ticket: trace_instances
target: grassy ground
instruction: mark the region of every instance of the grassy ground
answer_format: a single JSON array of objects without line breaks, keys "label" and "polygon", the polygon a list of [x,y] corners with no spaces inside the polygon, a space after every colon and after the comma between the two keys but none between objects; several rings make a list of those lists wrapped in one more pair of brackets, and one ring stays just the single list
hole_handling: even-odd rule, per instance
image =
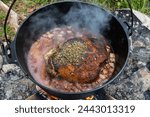
[{"label": "grassy ground", "polygon": [[[62,0],[17,0],[17,3],[16,1],[14,8],[13,6],[14,11],[16,11],[19,15],[24,16],[26,16],[32,12],[36,9],[38,9],[38,8],[47,4],[59,1],[64,1]],[[119,9],[123,8],[127,8],[128,6],[128,5],[126,1],[127,0],[80,0],[82,1],[89,2],[101,5],[111,10]],[[144,13],[150,15],[150,0],[132,0],[132,5],[133,9],[135,9]],[[3,29],[3,25],[6,14],[4,12],[0,11],[0,38],[4,39]],[[11,40],[15,34],[15,33],[12,28],[8,25],[7,28],[8,36]],[[1,0],[8,5],[13,1],[11,0]]]},{"label": "grassy ground", "polygon": [[[127,0],[91,0],[89,1],[94,1],[96,3],[101,4],[105,6],[110,9],[115,10],[115,9],[128,8],[128,5]],[[132,4],[133,9],[140,11],[146,14],[149,14],[150,16],[150,0],[130,0],[131,2],[131,6]]]}]

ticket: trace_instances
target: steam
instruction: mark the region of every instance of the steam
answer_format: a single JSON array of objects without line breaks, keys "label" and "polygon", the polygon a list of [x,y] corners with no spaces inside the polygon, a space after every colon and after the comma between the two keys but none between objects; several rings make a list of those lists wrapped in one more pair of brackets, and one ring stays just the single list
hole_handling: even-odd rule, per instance
[{"label": "steam", "polygon": [[26,25],[26,28],[23,30],[27,31],[22,33],[25,33],[23,38],[26,40],[25,43],[24,52],[26,53],[25,57],[27,58],[27,55],[30,48],[33,43],[43,34],[52,29],[56,27],[60,27],[65,25],[74,27],[75,28],[80,31],[82,29],[80,28],[85,28],[89,31],[97,36],[99,36],[107,27],[107,29],[110,28],[109,23],[110,19],[111,21],[111,17],[110,13],[91,5],[86,4],[78,2],[71,6],[71,7],[67,13],[64,12],[62,8],[59,9],[54,6],[56,5],[53,5],[49,8],[43,9],[35,13],[28,19],[28,23],[24,24]]},{"label": "steam", "polygon": [[30,23],[29,28],[31,31],[31,35],[30,35],[32,39],[36,36],[34,35],[38,36],[48,31],[53,28],[57,27],[58,26],[57,21],[59,18],[58,18],[61,14],[61,13],[57,8],[53,7],[50,8],[52,9],[47,9],[46,11],[44,10],[45,11],[40,11],[40,12],[36,14],[28,20],[31,20],[29,21]]},{"label": "steam", "polygon": [[51,29],[56,27],[60,27],[62,25],[72,26],[72,27],[77,29],[79,30],[82,28],[86,28],[93,33],[97,34],[97,35],[105,29],[110,27],[109,24],[110,19],[111,21],[111,17],[110,13],[96,7],[92,5],[83,4],[79,2],[77,2],[71,7],[67,13],[63,13],[62,9],[59,9],[54,6],[51,7],[51,9],[49,9],[40,13],[35,15],[34,17],[30,19],[31,24],[29,29],[32,30],[31,36],[34,37],[36,33],[37,34],[39,33],[41,34]]},{"label": "steam", "polygon": [[81,28],[85,28],[98,36],[100,33],[104,31],[104,29],[111,27],[109,25],[109,21],[111,20],[111,16],[110,13],[107,13],[101,9],[99,9],[96,7],[91,6],[89,5],[85,5],[77,4],[73,6],[72,6],[69,12],[65,15],[63,19],[64,19],[65,22],[66,20],[67,25],[70,25],[78,29],[79,31]]}]

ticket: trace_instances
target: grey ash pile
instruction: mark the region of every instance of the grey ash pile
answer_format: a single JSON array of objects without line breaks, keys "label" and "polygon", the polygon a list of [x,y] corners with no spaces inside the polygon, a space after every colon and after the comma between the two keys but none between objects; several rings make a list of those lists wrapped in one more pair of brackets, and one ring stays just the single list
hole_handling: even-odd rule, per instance
[{"label": "grey ash pile", "polygon": [[[20,99],[25,99],[29,96],[34,93],[35,89],[35,85],[27,78],[26,77],[19,67],[17,65],[13,64],[8,64],[6,60],[5,61],[5,56],[2,55],[2,52],[0,48],[0,100],[10,100],[15,99],[13,100],[17,99],[22,100]],[[3,57],[4,59],[4,60],[2,59]],[[3,63],[3,67],[2,65]]]}]

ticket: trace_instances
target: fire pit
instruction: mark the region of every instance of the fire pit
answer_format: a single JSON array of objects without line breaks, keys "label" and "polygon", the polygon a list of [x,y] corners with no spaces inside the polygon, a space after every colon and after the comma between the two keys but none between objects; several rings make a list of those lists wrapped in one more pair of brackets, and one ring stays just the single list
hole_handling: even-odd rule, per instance
[{"label": "fire pit", "polygon": [[[41,87],[44,91],[57,97],[60,97],[64,99],[73,99],[84,98],[93,94],[94,94],[99,91],[105,86],[114,80],[121,72],[125,66],[129,53],[129,48],[128,35],[131,35],[131,32],[126,27],[130,28],[128,24],[122,22],[109,12],[100,7],[91,4],[80,2],[59,2],[61,3],[57,3],[50,5],[46,6],[36,11],[30,16],[26,20],[21,26],[16,36],[15,40],[11,45],[11,53],[13,58],[15,62],[19,63],[20,67],[24,70],[25,74],[35,83]],[[30,48],[32,48],[33,43],[34,43],[45,33],[57,27],[70,26],[70,25],[77,29],[87,29],[92,33],[96,35],[96,39],[100,39],[100,35],[103,35],[111,46],[113,51],[114,52],[116,57],[112,56],[115,60],[111,60],[114,62],[116,61],[114,71],[110,78],[103,84],[91,89],[87,91],[77,92],[66,92],[55,90],[57,89],[52,89],[44,85],[38,81],[36,79],[28,68],[28,60],[27,60]],[[112,55],[110,53],[110,58]],[[94,38],[92,41],[94,42]],[[100,45],[99,42],[98,45]],[[106,70],[102,71],[103,72]]]},{"label": "fire pit", "polygon": [[[149,35],[150,31],[144,26],[143,25],[141,21],[134,15],[134,23],[135,25],[133,34],[131,38],[133,42],[133,47],[134,51],[132,53],[129,57],[128,65],[125,68],[124,72],[112,83],[107,87],[105,88],[106,92],[107,93],[111,95],[117,99],[131,99],[133,100],[138,99],[142,99],[142,100],[146,99],[150,99],[149,88],[145,81],[149,78],[147,77],[149,74],[148,69],[149,61],[147,52],[149,52],[148,48],[150,44],[148,40],[150,39]],[[35,93],[35,85],[28,79],[26,77],[22,72],[20,68],[13,64],[8,64],[5,59],[0,76],[0,87],[1,85],[0,92],[0,99],[25,99],[29,96]],[[127,10],[123,10],[119,11],[116,11],[115,14],[122,18],[125,17],[126,20],[130,21],[129,14],[131,13]],[[35,99],[45,99],[47,98],[42,98],[41,93],[43,94],[43,92],[39,93],[41,94],[36,94],[41,98],[34,98]],[[144,53],[140,50],[142,50],[145,49]],[[33,96],[29,98],[33,100],[33,97]],[[2,58],[2,53],[0,55]],[[138,49],[138,54],[137,52]]]}]

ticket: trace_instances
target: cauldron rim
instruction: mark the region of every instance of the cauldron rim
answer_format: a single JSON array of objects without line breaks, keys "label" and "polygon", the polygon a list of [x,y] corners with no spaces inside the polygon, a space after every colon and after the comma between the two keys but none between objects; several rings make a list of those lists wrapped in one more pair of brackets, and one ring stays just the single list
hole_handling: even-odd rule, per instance
[{"label": "cauldron rim", "polygon": [[[29,77],[29,79],[36,84],[48,92],[49,92],[49,89],[51,93],[56,93],[56,91],[58,95],[63,95],[63,97],[67,97],[64,95],[73,95],[71,96],[79,95],[83,95],[88,93],[92,94],[91,93],[99,90],[103,88],[109,84],[117,78],[121,73],[124,69],[127,63],[129,57],[130,51],[129,53],[130,48],[129,46],[130,44],[128,39],[128,35],[127,32],[126,32],[124,27],[125,27],[123,23],[114,15],[109,11],[104,9],[104,8],[95,4],[87,3],[89,2],[73,1],[60,1],[62,2],[57,2],[50,4],[44,6],[38,9],[29,15],[23,22],[18,29],[13,42],[13,46],[15,51],[12,53],[15,54],[17,63],[18,63],[21,68],[27,77],[28,75]],[[103,10],[107,13],[108,13],[118,22],[122,29],[125,34],[127,41],[128,47],[128,51],[125,62],[121,69],[117,74],[118,75],[116,75],[105,83],[100,86],[93,89],[81,92],[63,92],[58,90],[54,90],[47,87],[43,85],[34,79],[32,75],[31,74],[26,72],[24,66],[22,66],[19,59],[17,55],[17,47],[15,46],[17,42],[15,41],[17,41],[17,37],[19,33],[20,30],[26,21],[36,13],[42,9],[46,7],[49,7],[51,5],[60,4],[62,3],[79,3],[89,5],[93,5],[91,6],[96,7]]]}]

